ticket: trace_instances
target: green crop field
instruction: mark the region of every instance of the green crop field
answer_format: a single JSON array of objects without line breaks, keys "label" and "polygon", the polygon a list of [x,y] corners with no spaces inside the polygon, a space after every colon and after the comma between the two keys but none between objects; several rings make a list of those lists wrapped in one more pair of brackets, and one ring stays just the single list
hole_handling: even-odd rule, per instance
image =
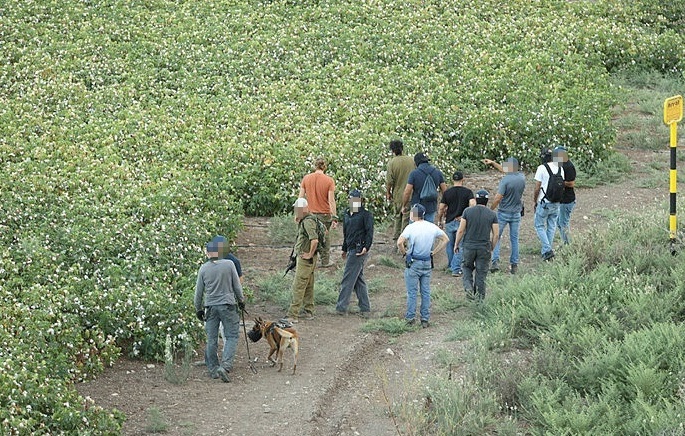
[{"label": "green crop field", "polygon": [[[498,159],[512,154],[531,167],[541,145],[566,145],[573,159],[591,171],[611,156],[616,134],[610,118],[619,93],[610,80],[614,73],[653,72],[682,79],[685,68],[685,3],[650,1],[457,0],[439,1],[305,1],[28,0],[0,4],[0,406],[0,434],[117,434],[123,419],[120,413],[95,407],[75,392],[73,382],[96,374],[122,354],[159,360],[168,336],[177,347],[196,343],[202,332],[190,306],[196,268],[200,260],[202,243],[215,233],[234,238],[244,215],[273,215],[287,210],[315,156],[326,155],[341,193],[354,186],[363,189],[376,216],[384,216],[383,185],[388,140],[402,137],[409,152],[426,151],[441,168],[472,168],[483,157]],[[602,386],[593,386],[585,394],[602,395]],[[655,374],[661,386],[674,384]],[[554,393],[563,387],[544,384]]]}]

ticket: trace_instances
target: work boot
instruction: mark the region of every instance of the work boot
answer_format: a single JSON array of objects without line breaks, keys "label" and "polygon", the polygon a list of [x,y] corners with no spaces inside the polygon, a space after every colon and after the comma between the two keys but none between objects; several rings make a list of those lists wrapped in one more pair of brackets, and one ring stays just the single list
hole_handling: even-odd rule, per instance
[{"label": "work boot", "polygon": [[511,264],[510,267],[510,273],[512,274],[516,274],[518,271],[518,265],[516,264]]}]

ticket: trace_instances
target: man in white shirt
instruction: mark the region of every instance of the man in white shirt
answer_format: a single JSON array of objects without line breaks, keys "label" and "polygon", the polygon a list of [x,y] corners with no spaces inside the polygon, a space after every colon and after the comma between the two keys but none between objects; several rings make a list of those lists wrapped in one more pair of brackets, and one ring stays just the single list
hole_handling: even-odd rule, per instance
[{"label": "man in white shirt", "polygon": [[563,179],[563,168],[559,167],[558,163],[553,161],[552,150],[547,147],[543,147],[540,156],[542,160],[542,164],[538,167],[535,174],[534,205],[534,224],[536,232],[542,244],[541,251],[543,261],[550,261],[555,255],[553,249],[552,244],[555,233],[559,211],[559,200],[554,198],[550,199],[550,184],[551,174],[557,175],[560,171]]}]

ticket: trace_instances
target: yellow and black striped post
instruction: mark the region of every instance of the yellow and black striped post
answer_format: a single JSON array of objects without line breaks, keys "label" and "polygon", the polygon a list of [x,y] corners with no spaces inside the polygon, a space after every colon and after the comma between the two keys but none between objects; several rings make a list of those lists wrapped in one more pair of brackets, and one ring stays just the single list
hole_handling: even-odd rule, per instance
[{"label": "yellow and black striped post", "polygon": [[665,99],[664,106],[664,122],[670,127],[670,206],[669,231],[671,254],[676,255],[675,247],[677,234],[677,218],[676,214],[677,174],[676,164],[677,134],[677,124],[682,120],[683,110],[683,99],[681,95]]}]

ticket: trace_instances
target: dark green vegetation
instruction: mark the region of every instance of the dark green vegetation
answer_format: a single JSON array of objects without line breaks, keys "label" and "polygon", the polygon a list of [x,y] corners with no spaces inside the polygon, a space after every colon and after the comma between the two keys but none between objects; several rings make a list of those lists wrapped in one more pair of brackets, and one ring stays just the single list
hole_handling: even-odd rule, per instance
[{"label": "dark green vegetation", "polygon": [[[645,0],[625,6],[620,1],[577,2],[555,1],[324,2],[132,1],[41,1],[4,2],[0,9],[0,290],[0,420],[2,433],[117,433],[123,417],[92,406],[77,396],[70,383],[98,372],[122,352],[161,360],[167,335],[179,349],[202,334],[190,308],[194,275],[202,259],[201,246],[215,232],[233,238],[243,213],[267,215],[287,209],[314,155],[326,154],[342,192],[354,184],[367,192],[370,204],[380,218],[387,139],[403,137],[410,153],[425,149],[443,169],[486,157],[498,158],[514,153],[531,165],[541,144],[568,144],[575,161],[588,163],[608,158],[615,136],[610,111],[618,96],[609,74],[626,69],[682,76],[685,54],[682,31],[685,5],[675,1],[664,7]],[[602,394],[603,385],[567,395],[579,383],[575,379],[540,383],[575,408]],[[652,388],[644,404],[660,403],[658,423],[678,410]],[[527,403],[526,420],[545,429],[544,412]],[[527,344],[544,344],[533,327],[525,327]],[[655,386],[673,387],[673,381],[658,371]],[[619,389],[608,398],[636,398],[639,394]]]}]

